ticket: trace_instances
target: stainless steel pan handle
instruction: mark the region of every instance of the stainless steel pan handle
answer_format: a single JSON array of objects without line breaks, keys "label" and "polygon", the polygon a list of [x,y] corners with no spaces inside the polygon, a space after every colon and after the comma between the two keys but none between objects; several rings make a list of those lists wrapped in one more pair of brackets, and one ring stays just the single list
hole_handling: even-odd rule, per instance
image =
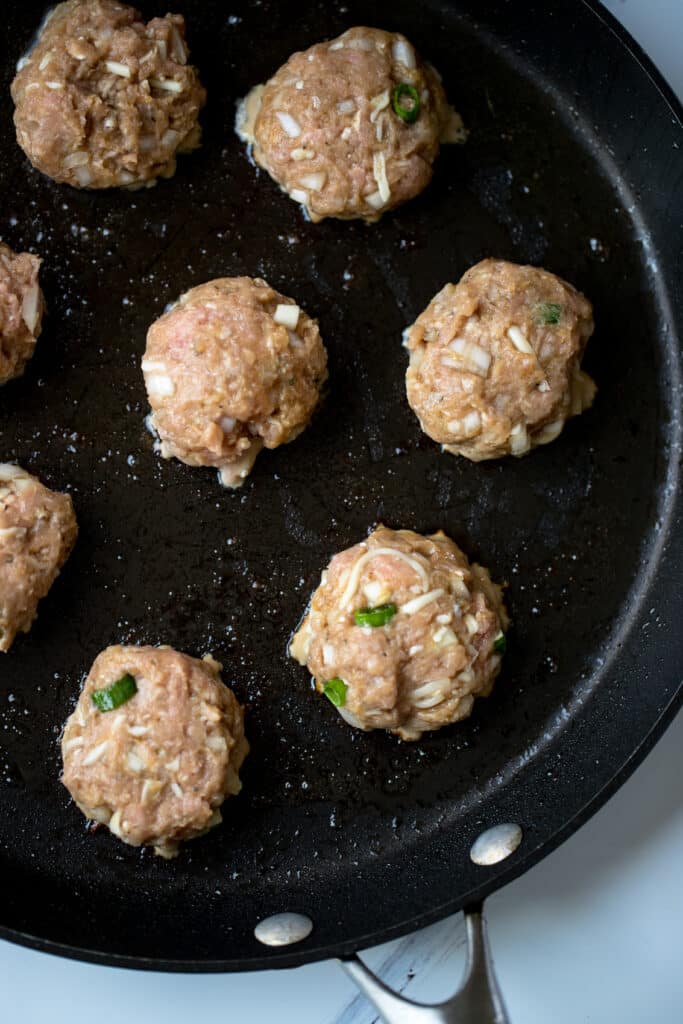
[{"label": "stainless steel pan handle", "polygon": [[435,1005],[418,1003],[407,999],[394,992],[375,976],[357,956],[342,960],[342,966],[360,989],[377,1008],[385,1024],[510,1024],[495,977],[487,937],[482,905],[465,909],[465,917],[468,953],[464,978],[459,989],[450,999]]}]

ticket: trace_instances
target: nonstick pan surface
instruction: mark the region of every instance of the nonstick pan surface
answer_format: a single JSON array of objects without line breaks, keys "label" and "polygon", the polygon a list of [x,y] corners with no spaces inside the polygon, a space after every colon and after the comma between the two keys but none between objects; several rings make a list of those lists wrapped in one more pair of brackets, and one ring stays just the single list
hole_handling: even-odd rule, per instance
[{"label": "nonstick pan surface", "polygon": [[[328,4],[183,1],[192,53],[208,91],[202,150],[180,161],[176,177],[146,192],[87,193],[54,184],[31,169],[14,141],[8,85],[44,9],[30,0],[5,8],[0,115],[0,232],[9,245],[41,253],[49,316],[27,375],[0,392],[0,453],[73,495],[81,529],[78,547],[42,607],[35,627],[0,662],[0,935],[68,955],[133,966],[215,971],[291,965],[369,945],[454,911],[522,871],[574,829],[630,770],[674,713],[683,659],[681,622],[680,439],[681,123],[667,91],[604,15],[581,2],[413,2]],[[508,586],[513,623],[502,678],[468,721],[412,744],[346,727],[329,704],[311,693],[307,673],[285,657],[288,639],[330,554],[360,540],[376,521],[423,531],[442,528]],[[371,226],[330,221],[312,226],[266,176],[251,166],[232,132],[235,100],[274,71],[291,51],[366,22],[405,32],[443,74],[447,91],[472,133],[466,146],[445,147],[426,194]],[[89,829],[59,782],[58,736],[94,656],[109,643],[167,643],[197,656],[212,651],[248,712],[249,755],[242,794],[226,806],[225,823],[168,863]],[[558,440],[526,457],[476,465],[443,454],[421,432],[404,399],[402,330],[445,282],[488,254],[543,265],[576,283],[595,303],[597,328],[585,364],[600,386],[595,408],[570,423]],[[181,292],[212,277],[260,274],[318,318],[330,356],[330,391],[312,426],[294,443],[262,456],[241,492],[222,490],[214,473],[158,459],[143,422],[147,409],[140,365],[148,324]],[[284,952],[263,949],[252,936],[258,920],[281,909],[305,912],[315,923],[310,939]],[[483,828],[505,820],[520,823],[525,835],[517,854],[495,868],[472,865],[468,847]],[[144,3],[145,16],[165,13],[166,4]]]}]

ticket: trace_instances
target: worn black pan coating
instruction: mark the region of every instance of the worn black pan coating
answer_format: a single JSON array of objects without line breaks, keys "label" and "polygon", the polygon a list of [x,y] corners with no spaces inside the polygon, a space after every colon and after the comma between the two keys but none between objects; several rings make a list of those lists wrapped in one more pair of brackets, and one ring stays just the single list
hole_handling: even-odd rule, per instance
[{"label": "worn black pan coating", "polygon": [[[27,375],[0,391],[0,454],[73,494],[81,528],[78,546],[30,632],[0,659],[0,935],[46,949],[107,963],[202,970],[291,965],[372,944],[443,916],[521,872],[579,825],[628,773],[674,713],[683,662],[681,496],[677,488],[681,426],[681,128],[679,108],[632,44],[601,10],[580,2],[421,2],[361,3],[183,2],[193,54],[209,92],[203,149],[180,163],[176,178],[145,192],[86,193],[55,185],[31,169],[14,141],[8,85],[43,10],[38,2],[5,7],[0,114],[0,233],[14,248],[40,251],[50,315]],[[468,721],[412,744],[348,729],[328,703],[311,693],[307,673],[285,657],[286,642],[327,559],[379,522],[421,530],[443,529],[505,581],[514,624],[501,680]],[[232,132],[234,101],[275,69],[292,51],[366,21],[405,32],[443,74],[447,90],[472,132],[467,146],[445,148],[426,194],[373,226],[330,221],[311,226],[265,175],[252,168]],[[169,862],[120,844],[105,831],[91,833],[59,782],[58,734],[96,652],[113,643],[168,643],[190,653],[213,652],[225,665],[225,677],[246,704],[252,752],[245,765],[243,795],[228,804],[225,824]],[[401,332],[440,287],[487,254],[541,264],[575,282],[595,303],[597,329],[585,363],[599,384],[598,401],[552,444],[524,458],[476,465],[440,453],[420,432],[404,398]],[[147,326],[180,291],[214,276],[261,274],[319,318],[331,362],[330,392],[312,427],[293,444],[262,456],[241,492],[222,491],[213,473],[159,460],[143,423],[147,408],[139,365]],[[316,925],[310,938],[287,952],[266,951],[251,934],[258,919],[282,909],[306,912]],[[525,833],[519,852],[498,868],[475,867],[467,851],[483,826],[518,821]],[[147,16],[165,12],[166,2],[143,4]]]}]

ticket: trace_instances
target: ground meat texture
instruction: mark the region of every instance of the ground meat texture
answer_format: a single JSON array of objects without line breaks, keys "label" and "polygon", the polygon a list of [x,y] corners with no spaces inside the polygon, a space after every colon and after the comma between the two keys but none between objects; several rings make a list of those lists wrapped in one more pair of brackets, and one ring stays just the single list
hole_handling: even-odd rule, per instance
[{"label": "ground meat texture", "polygon": [[179,15],[167,15],[145,24],[136,9],[110,0],[70,0],[57,6],[43,24],[34,48],[20,62],[11,90],[15,106],[14,120],[19,144],[36,168],[54,180],[78,187],[98,188],[151,186],[159,177],[172,177],[176,166],[176,155],[198,147],[200,136],[198,116],[206,98],[195,69],[187,64],[188,52],[184,36],[184,19]]},{"label": "ground meat texture", "polygon": [[33,354],[37,339],[41,331],[42,318],[45,308],[44,300],[38,281],[41,259],[29,253],[16,254],[6,245],[0,242],[0,385],[22,374],[28,361]]},{"label": "ground meat texture", "polygon": [[[362,543],[333,556],[290,647],[290,655],[309,668],[318,690],[327,694],[348,723],[363,729],[388,729],[406,740],[416,740],[426,731],[438,729],[470,715],[475,697],[489,695],[500,668],[508,620],[499,587],[492,582],[486,569],[469,563],[462,551],[442,531],[427,537],[408,530],[396,531],[380,526]],[[376,625],[363,625],[362,613],[374,608],[380,619]]]},{"label": "ground meat texture", "polygon": [[[85,681],[76,709],[67,721],[62,738],[63,782],[86,817],[102,824],[125,843],[135,846],[150,845],[164,858],[176,855],[179,843],[204,834],[222,820],[220,808],[227,796],[239,793],[241,784],[238,773],[249,748],[244,735],[243,710],[231,690],[220,680],[221,665],[208,656],[201,661],[167,647],[136,647],[110,646],[97,657]],[[116,708],[102,712],[92,698],[96,691],[105,690],[126,676],[133,677],[137,691]]]},{"label": "ground meat texture", "polygon": [[546,270],[488,258],[468,270],[457,285],[447,284],[406,332],[405,343],[411,356],[406,378],[408,400],[424,431],[448,451],[476,461],[509,455],[522,456],[532,448],[556,439],[568,418],[582,412],[592,404],[596,389],[593,380],[579,368],[585,347],[593,331],[592,307],[588,300],[571,285]]},{"label": "ground meat texture", "polygon": [[28,632],[36,616],[39,601],[46,596],[74,546],[78,530],[70,495],[53,492],[17,465],[0,464],[0,652],[7,652],[18,632]]},{"label": "ground meat texture", "polygon": [[248,475],[261,448],[275,448],[294,439],[306,427],[319,400],[321,388],[327,377],[326,354],[316,323],[291,299],[276,292],[263,280],[243,277],[218,279],[191,289],[167,312],[150,327],[142,367],[152,412],[150,425],[158,435],[160,452],[164,458],[175,457],[190,465],[216,467],[225,486],[239,487]]},{"label": "ground meat texture", "polygon": [[[356,26],[335,39],[294,54],[264,86],[256,86],[239,107],[235,130],[250,146],[253,157],[292,198],[301,204],[314,222],[327,217],[376,221],[382,214],[419,194],[428,185],[441,141],[456,141],[463,124],[448,106],[441,83],[434,69],[420,60],[408,40],[400,34]],[[403,120],[393,109],[395,90],[404,85],[417,93],[417,116],[407,88],[400,99],[410,121]]]}]

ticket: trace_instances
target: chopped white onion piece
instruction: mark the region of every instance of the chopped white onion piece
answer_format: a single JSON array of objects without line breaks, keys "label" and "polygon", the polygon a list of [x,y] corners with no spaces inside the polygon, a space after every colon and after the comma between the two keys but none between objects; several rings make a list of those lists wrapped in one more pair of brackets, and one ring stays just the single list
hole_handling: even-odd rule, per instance
[{"label": "chopped white onion piece", "polygon": [[449,345],[449,349],[453,352],[462,357],[462,360],[472,368],[472,370],[482,376],[486,376],[490,367],[491,361],[491,354],[483,348],[475,343],[467,341],[465,338],[460,337],[454,339]]},{"label": "chopped white onion piece", "polygon": [[0,480],[14,480],[21,476],[28,476],[29,474],[19,466],[15,466],[9,462],[0,462]]},{"label": "chopped white onion piece", "polygon": [[506,333],[513,344],[520,352],[531,355],[535,354],[532,347],[519,327],[513,324]]},{"label": "chopped white onion piece", "polygon": [[278,304],[273,315],[273,319],[276,323],[285,327],[291,330],[295,330],[299,321],[300,309],[298,305],[285,303],[287,304]]},{"label": "chopped white onion piece", "polygon": [[146,377],[146,387],[149,395],[156,397],[165,397],[172,396],[175,391],[175,386],[170,376],[162,374],[152,374]]},{"label": "chopped white onion piece", "polygon": [[66,157],[63,161],[62,166],[67,169],[87,164],[90,159],[88,152],[83,150],[77,150]]},{"label": "chopped white onion piece", "polygon": [[121,77],[127,78],[131,78],[131,72],[129,67],[123,63],[107,60],[105,64],[106,69],[111,73]]},{"label": "chopped white onion piece", "polygon": [[335,651],[334,647],[330,643],[324,644],[322,649],[323,659],[323,663],[328,666],[334,664],[335,658]]},{"label": "chopped white onion piece", "polygon": [[289,655],[300,664],[305,665],[308,659],[312,637],[310,618],[308,615],[292,640],[289,647]]},{"label": "chopped white onion piece", "polygon": [[350,725],[357,728],[363,728],[363,724],[356,715],[346,707],[342,707],[338,707],[337,710],[341,717]]},{"label": "chopped white onion piece", "polygon": [[176,147],[181,139],[180,133],[174,130],[169,128],[165,132],[161,139],[161,145],[165,147]]},{"label": "chopped white onion piece", "polygon": [[181,83],[173,79],[159,78],[150,78],[149,81],[151,86],[166,91],[176,93],[182,93],[183,87]]},{"label": "chopped white onion piece", "polygon": [[481,429],[481,419],[478,411],[470,411],[464,418],[462,422],[463,429],[468,437],[472,436]]},{"label": "chopped white onion piece", "polygon": [[351,49],[355,49],[370,52],[374,49],[374,44],[369,38],[365,37],[349,39],[346,45]]},{"label": "chopped white onion piece", "polygon": [[129,751],[126,759],[128,768],[135,773],[141,773],[146,767],[145,763],[138,755],[131,751]]},{"label": "chopped white onion piece", "polygon": [[145,735],[149,733],[149,727],[143,726],[130,726],[128,729],[129,736],[130,735],[137,738]]},{"label": "chopped white onion piece", "polygon": [[52,51],[50,51],[42,58],[38,66],[38,70],[42,72],[48,66],[52,59],[53,55]]},{"label": "chopped white onion piece", "polygon": [[305,205],[308,203],[308,193],[303,190],[299,189],[292,189],[290,193],[291,198],[296,202]]},{"label": "chopped white onion piece", "polygon": [[300,177],[299,182],[303,187],[311,191],[319,191],[324,187],[326,180],[326,176],[325,172],[315,172]]},{"label": "chopped white onion piece", "polygon": [[141,802],[146,805],[149,801],[149,800],[158,794],[162,788],[162,784],[157,780],[146,779],[143,784],[141,795]]},{"label": "chopped white onion piece", "polygon": [[167,60],[167,45],[165,40],[160,39],[155,41],[160,54],[163,60]]},{"label": "chopped white onion piece", "polygon": [[546,444],[552,441],[558,437],[562,430],[564,425],[564,420],[560,419],[549,423],[535,436],[535,441],[540,444]]},{"label": "chopped white onion piece", "polygon": [[148,372],[156,372],[167,373],[167,367],[164,362],[157,360],[147,360],[143,359],[141,363],[141,368],[144,375]]},{"label": "chopped white onion piece", "polygon": [[436,588],[409,601],[400,607],[399,612],[409,615],[414,614],[430,603],[439,598],[445,591],[441,588]]},{"label": "chopped white onion piece", "polygon": [[120,838],[122,834],[122,813],[119,808],[111,817],[108,823],[108,827],[113,834]]},{"label": "chopped white onion piece", "polygon": [[60,90],[64,88],[63,83],[56,81],[48,81],[44,83],[49,89],[54,90]]},{"label": "chopped white onion piece", "polygon": [[28,288],[24,295],[22,303],[22,317],[27,327],[32,334],[35,331],[38,319],[39,301],[40,291],[37,282]]},{"label": "chopped white onion piece", "polygon": [[83,736],[79,736],[64,742],[63,747],[64,754],[70,750],[75,749],[83,745],[84,741]]},{"label": "chopped white onion piece", "polygon": [[223,753],[227,748],[227,743],[225,737],[220,734],[213,734],[208,737],[206,742],[208,747],[216,753]]},{"label": "chopped white onion piece", "polygon": [[371,112],[370,117],[370,121],[374,123],[382,110],[388,106],[390,102],[390,96],[388,88],[371,99],[370,104]]},{"label": "chopped white onion piece", "polygon": [[412,693],[412,699],[416,698],[420,699],[442,691],[450,686],[451,679],[447,678],[442,678],[426,682],[415,689]]},{"label": "chopped white onion piece", "polygon": [[544,380],[539,383],[538,388],[539,391],[545,393],[550,390],[550,383],[546,380]]},{"label": "chopped white onion piece", "polygon": [[432,639],[435,644],[441,648],[452,646],[458,643],[458,637],[450,627],[446,625],[442,625],[434,632]]},{"label": "chopped white onion piece", "polygon": [[410,647],[408,653],[411,658],[423,650],[423,645],[417,644]]},{"label": "chopped white onion piece", "polygon": [[230,433],[234,428],[236,424],[236,419],[232,417],[226,416],[221,416],[219,422],[219,424],[224,433]]},{"label": "chopped white onion piece", "polygon": [[478,625],[476,617],[470,614],[465,616],[465,625],[469,634],[472,635],[476,634],[478,631]]},{"label": "chopped white onion piece", "polygon": [[109,746],[109,740],[106,740],[96,746],[87,754],[82,763],[83,767],[88,766],[100,760],[106,752]]},{"label": "chopped white onion piece", "polygon": [[222,485],[228,488],[236,488],[241,486],[248,475],[259,453],[263,446],[263,442],[259,439],[254,439],[249,448],[237,458],[222,466],[219,472],[219,479]]},{"label": "chopped white onion piece", "polygon": [[342,115],[351,113],[355,111],[356,107],[355,101],[351,99],[347,99],[342,101],[338,103],[336,108],[338,113]]},{"label": "chopped white onion piece", "polygon": [[378,186],[378,190],[383,203],[387,203],[391,196],[391,193],[386,173],[386,164],[384,152],[374,153],[373,160],[373,174]]},{"label": "chopped white onion piece", "polygon": [[178,64],[185,64],[187,59],[187,51],[178,31],[173,25],[171,31],[171,41],[173,52],[173,57]]},{"label": "chopped white onion piece", "polygon": [[404,39],[400,39],[392,45],[392,55],[394,60],[399,63],[410,69],[414,69],[416,65],[415,53],[411,45]]},{"label": "chopped white onion piece", "polygon": [[520,455],[526,453],[530,447],[527,429],[523,423],[518,423],[512,429],[510,433],[510,445],[511,453],[515,455]]},{"label": "chopped white onion piece", "polygon": [[314,151],[303,148],[295,148],[290,154],[291,159],[298,162],[304,160],[312,159],[317,155]]},{"label": "chopped white onion piece", "polygon": [[277,111],[276,115],[281,126],[287,135],[291,138],[298,138],[301,134],[301,127],[293,116],[286,112]]},{"label": "chopped white onion piece", "polygon": [[181,788],[177,782],[173,781],[170,788],[174,794],[178,799],[182,799],[184,794]]},{"label": "chopped white onion piece", "polygon": [[384,201],[379,191],[378,191],[366,196],[365,199],[368,204],[375,209],[381,209],[384,205]]},{"label": "chopped white onion piece", "polygon": [[[28,532],[27,528],[17,527],[0,527],[0,541],[9,538],[13,540],[25,538]],[[7,491],[7,486],[3,484],[3,489]]]},{"label": "chopped white onion piece", "polygon": [[91,183],[92,179],[91,173],[87,166],[78,166],[73,169],[73,173],[80,185],[85,187]]},{"label": "chopped white onion piece", "polygon": [[372,580],[365,584],[362,589],[365,596],[369,602],[373,605],[379,602],[387,586],[378,580]]},{"label": "chopped white onion piece", "polygon": [[339,40],[329,45],[329,50],[334,51],[344,48],[344,42]]}]

